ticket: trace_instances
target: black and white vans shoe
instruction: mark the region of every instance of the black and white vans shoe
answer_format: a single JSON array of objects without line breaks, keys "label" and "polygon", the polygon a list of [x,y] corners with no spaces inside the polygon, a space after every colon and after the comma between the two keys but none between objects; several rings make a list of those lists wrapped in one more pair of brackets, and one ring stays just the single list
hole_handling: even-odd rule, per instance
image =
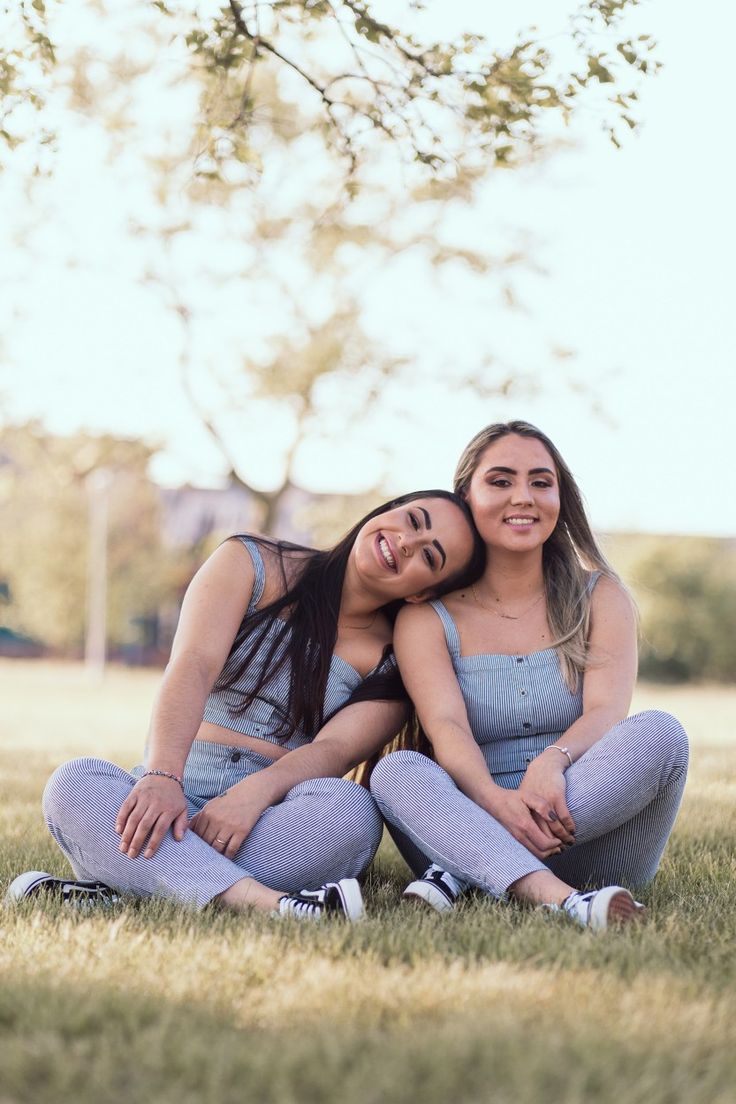
[{"label": "black and white vans shoe", "polygon": [[351,878],[328,883],[315,890],[303,890],[297,893],[284,895],[279,899],[277,915],[281,917],[293,917],[299,919],[320,920],[326,917],[340,917],[353,922],[361,920],[365,914],[360,887],[356,879]]},{"label": "black and white vans shoe", "polygon": [[5,900],[7,906],[35,896],[50,895],[57,898],[70,907],[84,909],[110,906],[116,904],[120,899],[119,895],[105,884],[97,881],[88,881],[57,878],[46,872],[36,871],[27,871],[15,878],[6,891]]},{"label": "black and white vans shoe", "polygon": [[404,891],[403,898],[420,900],[438,912],[446,912],[453,909],[462,891],[463,887],[452,875],[433,863],[420,878],[410,883]]}]

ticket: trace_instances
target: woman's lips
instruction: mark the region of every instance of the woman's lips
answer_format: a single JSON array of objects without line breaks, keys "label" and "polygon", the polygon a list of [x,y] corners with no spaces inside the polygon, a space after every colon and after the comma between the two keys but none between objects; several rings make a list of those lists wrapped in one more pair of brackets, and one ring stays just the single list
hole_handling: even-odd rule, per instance
[{"label": "woman's lips", "polygon": [[386,537],[382,533],[378,533],[375,544],[377,557],[382,565],[393,572],[397,572],[397,561],[395,553]]}]

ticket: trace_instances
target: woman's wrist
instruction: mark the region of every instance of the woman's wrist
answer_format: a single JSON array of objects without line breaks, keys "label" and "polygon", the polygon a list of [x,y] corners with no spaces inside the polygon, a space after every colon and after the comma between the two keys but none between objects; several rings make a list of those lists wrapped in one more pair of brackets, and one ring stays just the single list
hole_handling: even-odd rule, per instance
[{"label": "woman's wrist", "polygon": [[182,776],[173,771],[155,768],[145,769],[139,780],[151,777],[170,780],[178,784],[183,791],[184,789]]},{"label": "woman's wrist", "polygon": [[565,754],[555,749],[554,745],[550,745],[544,749],[528,764],[526,773],[534,773],[538,771],[547,774],[564,774],[570,765],[570,762]]}]

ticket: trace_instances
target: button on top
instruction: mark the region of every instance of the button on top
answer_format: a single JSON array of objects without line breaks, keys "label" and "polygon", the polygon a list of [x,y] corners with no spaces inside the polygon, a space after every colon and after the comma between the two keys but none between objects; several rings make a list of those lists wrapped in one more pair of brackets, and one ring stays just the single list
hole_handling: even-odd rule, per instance
[{"label": "button on top", "polygon": [[231,762],[235,763],[239,762],[241,758],[241,753],[238,751],[234,751],[231,756]]},{"label": "button on top", "polygon": [[523,657],[519,656],[515,658],[517,663],[522,663],[523,661]]},{"label": "button on top", "polygon": [[528,730],[529,729],[532,727],[531,723],[527,722],[524,722],[523,724],[523,728]]},{"label": "button on top", "polygon": [[520,691],[519,691],[522,696],[525,696],[527,693],[526,689],[520,688]]}]

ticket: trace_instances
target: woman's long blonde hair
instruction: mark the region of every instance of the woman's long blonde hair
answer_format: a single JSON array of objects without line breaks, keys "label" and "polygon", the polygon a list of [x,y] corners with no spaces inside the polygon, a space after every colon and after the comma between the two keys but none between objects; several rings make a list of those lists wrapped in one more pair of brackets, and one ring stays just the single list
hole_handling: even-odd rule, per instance
[{"label": "woman's long blonde hair", "polygon": [[543,573],[546,593],[547,615],[565,682],[573,692],[577,689],[588,662],[587,645],[589,633],[591,603],[590,572],[596,570],[622,585],[620,579],[603,554],[592,532],[580,491],[570,470],[554,444],[543,432],[525,421],[517,420],[506,423],[495,423],[486,427],[474,436],[462,453],[455,472],[454,490],[463,497],[467,497],[471,480],[482,455],[490,445],[509,434],[538,440],[548,451],[554,462],[558,478],[560,498],[560,514],[554,530],[543,546]]}]

